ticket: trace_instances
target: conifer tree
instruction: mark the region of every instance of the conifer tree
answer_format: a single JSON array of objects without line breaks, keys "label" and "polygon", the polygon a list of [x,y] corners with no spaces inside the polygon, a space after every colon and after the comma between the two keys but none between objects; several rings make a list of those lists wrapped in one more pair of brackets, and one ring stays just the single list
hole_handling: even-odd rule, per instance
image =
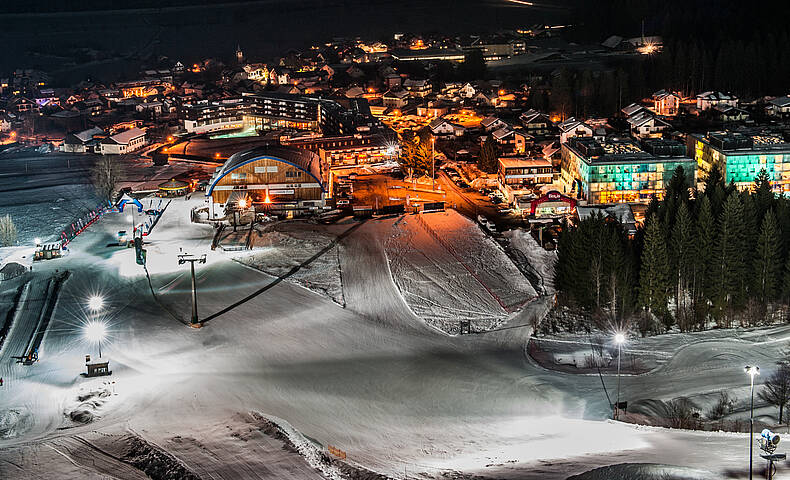
[{"label": "conifer tree", "polygon": [[695,258],[695,282],[694,306],[698,322],[704,321],[706,310],[707,301],[713,297],[713,268],[712,261],[715,244],[716,226],[711,207],[711,202],[707,196],[703,196],[699,203],[696,225],[697,251]]},{"label": "conifer tree", "polygon": [[743,276],[740,281],[742,285],[741,290],[744,291],[744,299],[748,295],[748,291],[755,285],[755,275],[754,264],[756,260],[756,253],[755,248],[761,228],[762,218],[758,218],[757,208],[753,196],[746,191],[740,193],[742,208],[742,216],[743,220],[741,226],[744,245],[743,258],[745,267]]},{"label": "conifer tree", "polygon": [[771,301],[775,299],[780,283],[780,277],[782,268],[781,257],[780,235],[777,221],[773,211],[769,209],[763,220],[755,251],[755,272],[756,276],[755,291],[762,303]]},{"label": "conifer tree", "polygon": [[693,220],[687,206],[686,202],[681,202],[677,212],[674,226],[671,237],[671,244],[673,275],[672,281],[675,287],[675,300],[676,314],[682,330],[687,330],[690,325],[691,315],[689,311],[689,303],[691,292],[696,252],[696,241]]},{"label": "conifer tree", "polygon": [[652,314],[665,319],[668,297],[670,270],[666,241],[658,216],[654,214],[648,220],[645,233],[645,241],[641,260],[639,304],[648,314]]},{"label": "conifer tree", "polygon": [[714,253],[712,279],[714,283],[712,294],[716,317],[725,322],[721,326],[729,327],[731,319],[731,314],[743,304],[745,295],[743,279],[745,275],[746,265],[744,259],[744,251],[747,246],[744,241],[743,230],[743,208],[739,195],[732,194],[728,198],[724,205],[719,221],[718,236]]},{"label": "conifer tree", "polygon": [[758,214],[758,218],[762,221],[763,216],[769,209],[773,207],[774,196],[770,182],[770,178],[765,168],[762,168],[754,182],[755,201]]}]

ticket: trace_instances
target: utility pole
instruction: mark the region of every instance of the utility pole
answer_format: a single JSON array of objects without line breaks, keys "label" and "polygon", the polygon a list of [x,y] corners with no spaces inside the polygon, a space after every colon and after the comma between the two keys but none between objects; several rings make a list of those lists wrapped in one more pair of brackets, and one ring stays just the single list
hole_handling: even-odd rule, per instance
[{"label": "utility pole", "polygon": [[196,288],[195,269],[194,264],[197,262],[202,264],[206,264],[206,254],[199,256],[184,254],[180,254],[178,257],[178,264],[181,265],[187,262],[189,262],[191,266],[191,276],[192,298],[192,307],[191,326],[195,328],[199,328],[203,325],[199,324],[197,309],[197,297]]},{"label": "utility pole", "polygon": [[431,137],[432,151],[432,191],[435,191],[435,141],[435,137]]}]

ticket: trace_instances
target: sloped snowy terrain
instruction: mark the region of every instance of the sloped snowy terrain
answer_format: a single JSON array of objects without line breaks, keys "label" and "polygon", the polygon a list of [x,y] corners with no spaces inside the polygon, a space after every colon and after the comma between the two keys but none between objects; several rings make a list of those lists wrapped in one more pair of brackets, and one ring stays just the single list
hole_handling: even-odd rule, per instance
[{"label": "sloped snowy terrain", "polygon": [[[13,363],[10,349],[0,349],[0,426],[14,435],[0,438],[0,478],[142,478],[150,472],[176,472],[172,478],[319,478],[323,475],[299,454],[284,454],[282,443],[261,432],[252,412],[283,420],[325,456],[330,445],[347,453],[347,461],[394,478],[440,478],[448,472],[502,479],[563,479],[595,468],[626,463],[675,465],[712,472],[715,478],[745,478],[748,438],[743,434],[681,431],[611,422],[602,381],[612,390],[616,376],[571,375],[550,371],[531,362],[524,349],[534,318],[545,315],[552,301],[541,297],[508,316],[498,331],[453,337],[433,329],[411,310],[395,281],[409,268],[388,262],[388,239],[409,216],[333,226],[330,234],[341,237],[338,252],[345,308],[326,297],[232,261],[225,253],[210,251],[211,227],[190,224],[189,211],[203,200],[173,202],[147,241],[149,282],[131,250],[107,245],[129,219],[109,214],[73,242],[69,257],[34,264],[35,279],[66,268],[73,274],[64,285],[53,319],[43,339],[40,361],[30,366]],[[623,377],[621,398],[629,400],[700,395],[726,388],[745,399],[743,365],[756,362],[770,376],[776,356],[787,347],[788,329],[762,329],[740,339],[695,337],[657,370],[644,375]],[[81,392],[94,391],[94,379],[83,379],[84,354],[97,355],[97,347],[84,340],[81,327],[92,315],[85,306],[87,296],[104,294],[106,306],[97,316],[108,323],[109,336],[101,351],[110,362],[113,393],[94,405],[92,421],[82,424],[69,418]],[[408,254],[425,262],[419,281],[434,282],[443,302],[461,311],[466,307],[450,303],[450,298],[480,299],[486,313],[504,309],[490,295],[450,253],[436,261],[453,275],[442,276],[424,253]],[[207,264],[196,266],[200,329],[189,328],[190,282],[188,266],[177,264],[178,252],[207,253]],[[439,242],[416,225],[407,232],[424,232],[413,247],[440,255]],[[11,330],[11,345],[22,331]]]},{"label": "sloped snowy terrain", "polygon": [[494,241],[485,235],[473,222],[453,211],[406,216],[394,223],[392,232],[385,245],[393,277],[410,308],[429,324],[449,333],[459,333],[459,321],[469,321],[473,331],[483,331],[498,327],[514,312],[536,296],[534,289]]}]

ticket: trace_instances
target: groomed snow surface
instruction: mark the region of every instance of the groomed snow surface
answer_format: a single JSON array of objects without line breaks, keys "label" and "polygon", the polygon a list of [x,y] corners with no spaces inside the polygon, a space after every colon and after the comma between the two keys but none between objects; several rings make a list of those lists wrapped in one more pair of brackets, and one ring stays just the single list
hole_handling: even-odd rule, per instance
[{"label": "groomed snow surface", "polygon": [[384,244],[394,280],[410,309],[429,324],[449,333],[459,333],[460,321],[469,321],[472,331],[486,331],[501,326],[511,315],[537,296],[534,289],[497,244],[483,233],[473,222],[454,211],[448,211],[402,217],[393,224],[392,233]]},{"label": "groomed snow surface", "polygon": [[[212,227],[190,224],[189,211],[204,200],[198,196],[189,201],[174,201],[146,241],[149,279],[134,261],[134,250],[112,245],[115,233],[130,223],[126,215],[107,215],[72,242],[70,256],[35,264],[32,275],[17,281],[39,281],[67,268],[72,274],[63,285],[52,320],[42,342],[39,362],[26,367],[11,360],[28,331],[23,321],[13,327],[0,354],[0,427],[0,478],[24,479],[123,478],[351,478],[345,469],[326,469],[329,445],[347,453],[347,462],[393,478],[563,479],[602,467],[623,464],[679,465],[677,478],[704,478],[689,468],[711,472],[712,478],[746,478],[748,438],[743,434],[680,431],[612,422],[601,382],[614,389],[615,376],[561,374],[534,364],[524,352],[531,324],[553,305],[550,297],[533,298],[535,292],[498,248],[471,223],[448,214],[398,217],[302,228],[316,233],[305,236],[284,226],[280,233],[306,241],[306,252],[294,252],[292,261],[300,266],[309,250],[323,251],[328,239],[338,240],[337,260],[344,306],[289,279],[301,270],[287,269],[288,240],[279,241],[273,276],[235,261],[233,252],[210,251]],[[769,376],[778,352],[787,347],[788,329],[776,328],[743,338],[694,339],[659,368],[644,375],[622,377],[622,397],[630,401],[691,396],[731,388],[742,399],[745,363],[758,363]],[[114,374],[108,377],[83,379],[84,354],[98,355],[97,345],[85,341],[81,328],[90,319],[107,322],[108,336],[101,349]],[[207,264],[196,265],[199,317],[205,322],[202,329],[189,328],[191,291],[188,265],[177,265],[178,253],[207,254]],[[486,333],[452,336],[436,328],[461,315],[497,329]],[[627,466],[589,473],[587,478],[655,478],[656,467]],[[104,309],[89,313],[85,299],[94,294],[105,296]],[[0,304],[7,305],[16,290],[0,284]],[[292,445],[263,422],[263,417],[277,421]],[[784,464],[776,478],[786,478]]]}]

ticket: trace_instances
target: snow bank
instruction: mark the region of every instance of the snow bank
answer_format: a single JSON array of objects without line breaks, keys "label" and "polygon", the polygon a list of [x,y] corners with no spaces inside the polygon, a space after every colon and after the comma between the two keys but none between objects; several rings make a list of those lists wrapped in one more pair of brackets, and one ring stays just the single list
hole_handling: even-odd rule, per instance
[{"label": "snow bank", "polygon": [[106,399],[112,395],[112,384],[108,381],[101,381],[101,383],[95,382],[81,386],[77,393],[75,402],[65,409],[64,415],[72,421],[76,423],[83,424],[92,422],[96,419],[98,410],[105,404]]},{"label": "snow bank", "polygon": [[17,437],[24,434],[34,422],[31,413],[26,409],[21,407],[0,411],[0,439],[7,439]]},{"label": "snow bank", "polygon": [[598,468],[582,474],[569,477],[568,480],[714,480],[720,478],[711,473],[701,470],[685,467],[657,464],[620,464]]}]

